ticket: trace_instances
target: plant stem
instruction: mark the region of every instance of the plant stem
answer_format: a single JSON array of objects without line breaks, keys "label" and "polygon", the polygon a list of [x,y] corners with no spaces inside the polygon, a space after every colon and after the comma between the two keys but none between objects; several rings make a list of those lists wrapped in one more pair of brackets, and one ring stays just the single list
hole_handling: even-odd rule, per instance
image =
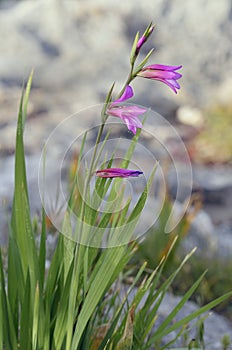
[{"label": "plant stem", "polygon": [[97,152],[99,143],[100,143],[101,138],[105,124],[106,123],[102,123],[99,129],[96,141],[94,148],[93,154],[91,159],[90,166],[86,180],[84,186],[83,194],[82,199],[81,211],[80,216],[81,223],[80,224],[80,238],[82,235],[83,227],[85,214],[86,208],[85,202],[87,194],[87,190],[90,182],[93,170],[94,165],[94,161],[96,157]]},{"label": "plant stem", "polygon": [[135,77],[133,73],[134,68],[134,64],[135,63],[131,64],[131,68],[127,79],[126,82],[120,92],[118,97],[119,99],[122,95],[127,85],[131,84],[130,83]]}]

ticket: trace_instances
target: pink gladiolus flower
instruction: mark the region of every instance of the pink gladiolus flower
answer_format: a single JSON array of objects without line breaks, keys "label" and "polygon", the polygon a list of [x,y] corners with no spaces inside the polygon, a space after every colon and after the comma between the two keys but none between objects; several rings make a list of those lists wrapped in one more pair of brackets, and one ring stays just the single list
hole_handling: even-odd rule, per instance
[{"label": "pink gladiolus flower", "polygon": [[140,50],[143,45],[147,40],[152,33],[154,29],[154,26],[150,26],[150,28],[146,31],[145,32],[139,40],[138,40],[136,48],[136,55],[138,54]]},{"label": "pink gladiolus flower", "polygon": [[96,176],[104,178],[113,178],[118,177],[122,178],[133,177],[137,177],[142,174],[143,174],[143,172],[136,170],[132,170],[121,168],[106,168],[108,169],[104,169],[98,170],[96,172]]},{"label": "pink gladiolus flower", "polygon": [[118,99],[112,102],[109,106],[106,112],[109,115],[113,116],[118,117],[126,124],[128,129],[134,134],[136,134],[137,127],[138,128],[142,128],[142,124],[140,120],[138,118],[139,115],[143,114],[147,111],[145,108],[141,108],[136,106],[126,106],[118,105],[123,101],[127,100],[133,96],[133,92],[132,87],[128,85],[125,90],[122,96]]},{"label": "pink gladiolus flower", "polygon": [[181,66],[171,66],[158,64],[154,64],[143,68],[137,75],[146,78],[160,81],[166,84],[176,93],[177,93],[177,89],[180,89],[180,84],[176,81],[182,77],[183,76],[175,71],[183,67]]}]

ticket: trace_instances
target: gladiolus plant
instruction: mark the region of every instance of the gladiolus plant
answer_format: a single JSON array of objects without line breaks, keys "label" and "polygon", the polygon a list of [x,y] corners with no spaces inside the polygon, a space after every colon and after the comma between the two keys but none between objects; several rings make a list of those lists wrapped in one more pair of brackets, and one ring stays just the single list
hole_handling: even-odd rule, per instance
[{"label": "gladiolus plant", "polygon": [[[148,109],[134,105],[127,105],[126,101],[133,97],[132,83],[138,76],[163,82],[175,92],[180,88],[178,81],[182,75],[176,71],[182,67],[154,64],[146,66],[152,51],[136,66],[137,60],[147,40],[151,37],[154,27],[151,23],[140,38],[138,32],[135,37],[130,56],[130,70],[124,85],[119,93],[115,95],[114,84],[108,94],[101,112],[101,122],[89,162],[80,172],[80,165],[87,147],[88,154],[87,131],[83,136],[75,173],[60,226],[46,214],[46,187],[41,196],[43,208],[40,218],[32,220],[28,192],[23,134],[32,79],[31,75],[21,97],[16,136],[14,195],[8,240],[7,259],[0,249],[0,349],[9,350],[137,350],[164,349],[170,346],[187,329],[190,321],[197,318],[232,295],[232,291],[176,321],[176,315],[195,291],[206,274],[200,276],[172,310],[166,318],[156,323],[160,306],[173,280],[194,252],[190,252],[165,282],[161,274],[177,241],[177,237],[170,243],[156,269],[152,271],[146,269],[146,263],[133,264],[138,245],[135,235],[135,230],[146,202],[156,167],[156,163],[145,185],[143,172],[130,164],[136,143],[143,128],[143,119]],[[122,161],[114,158],[114,150],[109,157],[100,157],[110,134],[104,135],[107,119],[115,116],[125,123],[133,137]],[[133,203],[132,197],[125,198],[125,182],[140,183],[141,192]],[[47,247],[47,239],[49,235],[58,239],[52,254]],[[46,169],[46,155],[42,162]],[[54,230],[50,232],[51,222]]]}]

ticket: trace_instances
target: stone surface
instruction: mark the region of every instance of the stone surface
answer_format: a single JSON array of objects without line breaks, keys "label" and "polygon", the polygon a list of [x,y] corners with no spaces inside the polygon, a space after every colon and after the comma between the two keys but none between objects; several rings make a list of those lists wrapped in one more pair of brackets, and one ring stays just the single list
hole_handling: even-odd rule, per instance
[{"label": "stone surface", "polygon": [[[81,100],[82,96],[87,95],[91,104],[93,96],[98,98],[104,94],[112,81],[122,82],[128,69],[127,57],[133,37],[138,30],[142,31],[151,20],[158,25],[153,38],[147,45],[146,50],[154,45],[156,49],[155,62],[174,64],[183,64],[182,90],[178,98],[174,98],[166,87],[155,85],[152,89],[147,81],[140,80],[141,88],[136,84],[138,91],[146,91],[144,97],[139,97],[139,101],[148,103],[154,108],[159,104],[161,96],[180,103],[204,105],[216,98],[221,98],[223,86],[228,86],[228,72],[232,71],[231,48],[231,1],[223,0],[219,3],[208,0],[182,3],[182,0],[158,0],[154,3],[148,0],[140,1],[128,1],[122,6],[118,6],[114,1],[83,1],[42,0],[38,1],[21,1],[10,7],[0,10],[0,35],[5,38],[1,43],[1,48],[0,73],[0,81],[3,86],[21,86],[22,80],[33,66],[35,70],[34,86],[38,86],[50,92],[55,90],[66,91],[76,88],[76,101]],[[69,103],[75,103],[74,95]],[[228,102],[230,102],[230,96],[228,92]]]},{"label": "stone surface", "polygon": [[[201,209],[197,214],[192,223],[189,231],[187,235],[186,240],[185,238],[182,243],[187,253],[195,247],[197,247],[196,256],[212,259],[218,254],[218,242],[220,239],[216,234],[215,228],[209,215]],[[232,243],[231,245],[231,253],[232,251]]]}]

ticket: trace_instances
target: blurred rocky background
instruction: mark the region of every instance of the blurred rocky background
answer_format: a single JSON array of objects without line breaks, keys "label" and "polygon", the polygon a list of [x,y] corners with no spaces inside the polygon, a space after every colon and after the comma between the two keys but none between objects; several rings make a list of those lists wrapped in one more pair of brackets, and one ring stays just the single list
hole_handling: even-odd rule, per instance
[{"label": "blurred rocky background", "polygon": [[[1,232],[5,232],[7,225],[6,215],[10,209],[13,189],[13,176],[15,137],[17,114],[22,85],[33,67],[34,71],[33,85],[29,106],[29,114],[25,137],[28,173],[33,208],[35,212],[39,208],[37,181],[38,163],[45,140],[60,121],[83,108],[103,102],[106,94],[113,81],[117,82],[116,89],[120,90],[129,70],[129,55],[134,36],[138,30],[142,33],[151,21],[157,25],[150,41],[144,47],[144,55],[154,46],[155,52],[150,62],[174,65],[183,65],[180,91],[176,97],[172,91],[162,84],[141,79],[133,83],[135,94],[133,101],[157,111],[175,127],[185,143],[192,163],[193,175],[193,192],[201,194],[202,208],[193,221],[188,237],[187,249],[197,244],[202,257],[207,251],[207,256],[231,262],[232,256],[232,75],[232,0],[197,0],[193,1],[173,0],[130,0],[122,2],[111,0],[29,0],[20,1],[0,0],[0,208]],[[168,177],[170,194],[175,193],[176,182],[170,170]],[[71,130],[65,130],[63,137],[74,137],[78,129],[77,125]],[[1,243],[5,245],[5,239],[1,233]],[[62,145],[61,141],[57,146],[56,153]],[[183,180],[185,175],[183,163]]]}]

